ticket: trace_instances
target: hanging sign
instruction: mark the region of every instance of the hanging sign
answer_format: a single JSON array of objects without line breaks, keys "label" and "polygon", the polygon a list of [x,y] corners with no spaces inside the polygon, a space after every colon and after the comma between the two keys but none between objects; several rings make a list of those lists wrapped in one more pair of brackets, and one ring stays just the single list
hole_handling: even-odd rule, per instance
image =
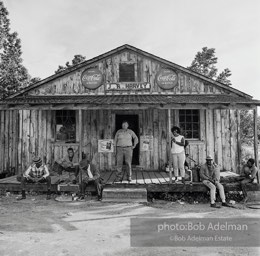
[{"label": "hanging sign", "polygon": [[99,153],[103,153],[107,152],[107,153],[115,151],[114,150],[114,146],[113,139],[105,139],[103,140],[98,140],[98,151]]},{"label": "hanging sign", "polygon": [[153,136],[150,136],[144,135],[140,137],[140,147],[141,145],[140,150],[143,151],[152,151],[153,149]]},{"label": "hanging sign", "polygon": [[96,68],[91,68],[83,71],[81,75],[81,79],[82,85],[88,89],[93,90],[94,90],[101,86],[103,81],[103,76],[100,70]]},{"label": "hanging sign", "polygon": [[178,80],[178,78],[177,73],[172,70],[168,69],[161,69],[156,75],[155,80],[159,87],[165,90],[173,89],[177,84]]},{"label": "hanging sign", "polygon": [[141,83],[131,82],[127,82],[123,83],[110,83],[106,84],[106,90],[109,91],[119,91],[132,90],[136,91],[137,90],[150,90],[151,86],[150,87],[150,83],[145,82]]}]

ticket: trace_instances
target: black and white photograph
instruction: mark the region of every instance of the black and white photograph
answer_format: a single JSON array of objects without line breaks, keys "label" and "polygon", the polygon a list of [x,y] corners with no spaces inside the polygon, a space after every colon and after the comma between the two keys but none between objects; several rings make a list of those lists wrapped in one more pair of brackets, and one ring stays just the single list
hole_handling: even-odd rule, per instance
[{"label": "black and white photograph", "polygon": [[260,146],[260,1],[226,0],[52,0],[0,0],[0,256],[218,256],[260,256],[260,182],[259,178]]}]

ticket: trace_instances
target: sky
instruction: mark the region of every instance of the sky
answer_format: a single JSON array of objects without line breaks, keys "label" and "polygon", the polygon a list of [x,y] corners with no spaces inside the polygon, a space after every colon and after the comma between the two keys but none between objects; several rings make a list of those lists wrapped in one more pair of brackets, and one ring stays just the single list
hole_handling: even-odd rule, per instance
[{"label": "sky", "polygon": [[220,73],[224,68],[228,68],[232,71],[231,81],[233,87],[244,92],[260,100],[260,0],[242,0],[3,0],[5,6],[8,10],[11,23],[11,31],[17,31],[19,36],[22,41],[23,63],[32,77],[39,77],[43,79],[52,75],[59,65],[64,65],[68,61],[72,61],[74,54],[80,54],[90,59],[125,44],[129,44],[133,46],[185,67],[189,66],[197,53],[202,47],[215,48],[218,59],[217,67]]}]

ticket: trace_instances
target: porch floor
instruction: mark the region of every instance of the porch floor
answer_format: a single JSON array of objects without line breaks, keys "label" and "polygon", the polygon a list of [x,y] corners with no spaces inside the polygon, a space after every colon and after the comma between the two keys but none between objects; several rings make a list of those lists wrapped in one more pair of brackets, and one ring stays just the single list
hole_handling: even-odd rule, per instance
[{"label": "porch floor", "polygon": [[[209,190],[200,182],[192,182],[192,184],[186,181],[186,184],[184,185],[180,182],[169,184],[169,174],[165,172],[155,171],[139,171],[134,170],[132,174],[132,181],[129,183],[126,179],[126,174],[124,171],[123,180],[120,182],[115,182],[116,176],[116,171],[104,172],[101,173],[101,177],[104,179],[105,187],[136,188],[146,188],[148,192],[206,192]],[[0,190],[15,191],[19,191],[21,190],[19,181],[17,181],[16,176],[12,176],[0,180]],[[35,191],[46,191],[46,184],[27,184],[26,189],[28,191],[32,190]],[[240,187],[238,183],[227,183],[223,182],[226,191],[241,191]],[[58,189],[59,177],[57,176],[51,176],[52,181],[51,192],[57,192],[60,190]],[[260,191],[260,184],[255,183],[248,185],[248,190],[255,191]],[[75,191],[75,185],[66,185],[67,186],[61,190],[65,191]],[[93,186],[88,186],[86,191],[93,191],[95,190]]]}]

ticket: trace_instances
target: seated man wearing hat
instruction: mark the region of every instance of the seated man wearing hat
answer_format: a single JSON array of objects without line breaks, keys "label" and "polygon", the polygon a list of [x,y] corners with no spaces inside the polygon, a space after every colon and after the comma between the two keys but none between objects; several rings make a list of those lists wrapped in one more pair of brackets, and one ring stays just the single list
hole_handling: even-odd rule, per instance
[{"label": "seated man wearing hat", "polygon": [[86,158],[82,160],[79,165],[80,171],[79,178],[78,176],[79,182],[81,178],[82,180],[82,181],[80,185],[80,191],[79,200],[84,200],[85,194],[85,192],[87,185],[92,184],[94,185],[98,196],[98,200],[101,201],[102,199],[102,192],[103,188],[99,171],[94,164],[92,164],[90,160]]},{"label": "seated man wearing hat", "polygon": [[210,193],[211,207],[217,208],[221,208],[215,204],[216,197],[216,188],[218,188],[221,200],[222,200],[222,206],[230,207],[229,206],[225,200],[225,194],[223,185],[220,182],[220,172],[219,168],[216,163],[213,162],[213,158],[211,156],[207,156],[206,159],[206,163],[201,166],[200,171],[200,177],[204,185],[205,185],[210,189]]},{"label": "seated man wearing hat", "polygon": [[40,157],[37,156],[33,158],[33,163],[29,167],[24,173],[21,178],[22,198],[21,196],[18,200],[26,199],[25,191],[25,187],[26,183],[47,183],[47,200],[51,199],[51,191],[50,193],[51,185],[51,180],[47,166],[42,164],[42,161]]}]

